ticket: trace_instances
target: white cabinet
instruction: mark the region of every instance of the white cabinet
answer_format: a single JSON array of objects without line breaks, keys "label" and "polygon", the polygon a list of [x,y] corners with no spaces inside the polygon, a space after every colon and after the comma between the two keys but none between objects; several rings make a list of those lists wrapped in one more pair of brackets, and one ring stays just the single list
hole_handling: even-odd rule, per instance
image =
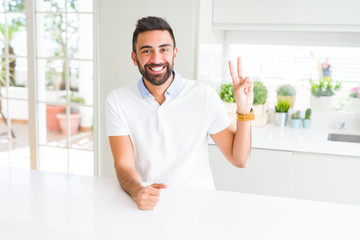
[{"label": "white cabinet", "polygon": [[291,190],[289,182],[289,176],[292,165],[292,152],[255,149],[252,150],[250,159],[247,168],[237,168],[228,162],[217,147],[214,145],[209,145],[210,159],[210,163],[213,173],[216,189],[223,190],[241,192],[285,197],[290,196]]},{"label": "white cabinet", "polygon": [[337,31],[359,31],[360,21],[360,2],[356,0],[328,1],[330,0],[292,0],[288,1],[280,0],[259,0],[255,1],[251,0],[214,0],[213,9],[213,23],[215,27],[227,27],[253,29],[259,29],[259,27],[264,29],[277,28],[279,30],[285,29],[290,30],[317,30],[319,29]]},{"label": "white cabinet", "polygon": [[258,194],[321,201],[360,205],[360,158],[347,156],[323,154],[284,151],[274,150],[252,149],[251,157],[248,165],[245,169],[240,169],[233,166],[225,159],[215,145],[209,145],[210,161],[210,165],[212,169],[216,188],[219,190],[223,190]]},{"label": "white cabinet", "polygon": [[354,204],[360,204],[360,159],[357,157],[353,157],[334,155],[307,153],[294,152],[294,166],[292,174],[293,196],[296,198],[325,201]]}]

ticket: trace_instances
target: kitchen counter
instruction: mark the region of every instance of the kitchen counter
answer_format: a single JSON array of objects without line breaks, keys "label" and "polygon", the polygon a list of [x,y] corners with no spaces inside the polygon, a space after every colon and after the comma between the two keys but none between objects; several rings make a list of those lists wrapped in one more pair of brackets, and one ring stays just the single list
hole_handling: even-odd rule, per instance
[{"label": "kitchen counter", "polygon": [[[263,127],[252,127],[252,148],[259,149],[264,149],[284,151],[301,152],[338,155],[360,157],[360,143],[343,142],[331,141],[327,140],[329,133],[334,133],[355,134],[360,135],[360,130],[342,130],[331,128],[321,128],[315,127],[308,129],[301,128],[299,129],[295,129],[288,126],[286,127],[278,127],[273,124],[268,124]],[[209,144],[213,145],[215,144],[210,137],[209,140]]]},{"label": "kitchen counter", "polygon": [[252,147],[259,149],[267,149],[288,151],[316,153],[342,155],[360,157],[360,144],[358,143],[339,142],[327,140],[328,133],[347,133],[360,134],[360,131],[341,130],[329,128],[317,128],[303,129],[305,128],[296,129],[289,127],[278,127],[272,124],[268,124],[262,128],[258,127],[252,127]]},{"label": "kitchen counter", "polygon": [[248,194],[220,191],[205,190],[192,188],[172,187],[162,191],[161,201],[156,209],[152,211],[141,211],[124,191],[120,187],[115,179],[95,177],[87,177],[20,169],[0,168],[0,238],[9,240],[18,239],[87,239],[196,239],[360,239],[360,233],[357,229],[360,225],[360,207],[356,206]]}]

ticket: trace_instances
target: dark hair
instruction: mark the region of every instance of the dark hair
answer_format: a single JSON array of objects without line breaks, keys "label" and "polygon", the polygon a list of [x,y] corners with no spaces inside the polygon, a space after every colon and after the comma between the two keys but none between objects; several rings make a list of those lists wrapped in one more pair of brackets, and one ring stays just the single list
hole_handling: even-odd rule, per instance
[{"label": "dark hair", "polygon": [[176,46],[176,44],[174,35],[172,29],[165,19],[164,21],[164,19],[157,17],[150,16],[139,19],[137,22],[136,27],[136,28],[133,34],[132,44],[133,52],[136,53],[136,45],[138,37],[139,34],[148,31],[155,30],[159,30],[168,31],[170,34],[174,44],[174,49]]}]

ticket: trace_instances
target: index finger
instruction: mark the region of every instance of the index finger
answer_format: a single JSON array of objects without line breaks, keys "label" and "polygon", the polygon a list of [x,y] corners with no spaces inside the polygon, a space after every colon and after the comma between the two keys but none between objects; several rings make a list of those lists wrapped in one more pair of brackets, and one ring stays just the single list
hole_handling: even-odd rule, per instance
[{"label": "index finger", "polygon": [[233,84],[235,85],[238,79],[235,73],[234,68],[230,59],[228,62],[231,78],[232,77]]},{"label": "index finger", "polygon": [[237,59],[237,69],[238,77],[239,79],[243,79],[243,76],[242,63],[240,55]]}]

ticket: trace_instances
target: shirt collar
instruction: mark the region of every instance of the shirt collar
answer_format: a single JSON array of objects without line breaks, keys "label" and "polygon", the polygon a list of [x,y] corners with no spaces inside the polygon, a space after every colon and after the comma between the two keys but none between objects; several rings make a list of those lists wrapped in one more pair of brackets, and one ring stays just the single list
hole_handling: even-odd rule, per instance
[{"label": "shirt collar", "polygon": [[[174,97],[176,97],[178,94],[179,93],[181,80],[182,78],[177,72],[173,71],[174,77],[173,81],[172,82],[168,88],[165,93],[166,95],[170,95]],[[152,95],[146,87],[144,83],[143,76],[138,82],[138,88],[140,92],[142,97],[144,98],[147,96],[152,96]]]}]

